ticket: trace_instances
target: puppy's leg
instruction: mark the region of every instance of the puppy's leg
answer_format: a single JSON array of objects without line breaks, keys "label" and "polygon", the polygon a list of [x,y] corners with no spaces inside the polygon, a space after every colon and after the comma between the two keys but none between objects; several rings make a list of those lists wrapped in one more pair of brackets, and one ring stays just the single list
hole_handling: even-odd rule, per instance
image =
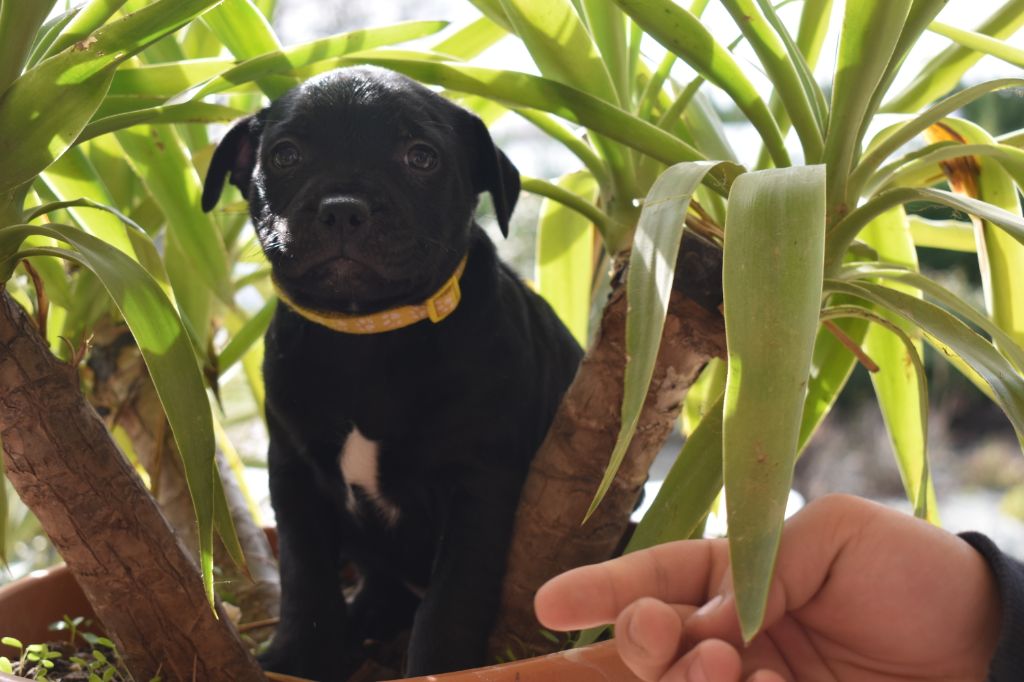
[{"label": "puppy's leg", "polygon": [[280,622],[270,647],[259,657],[261,665],[266,669],[327,682],[345,681],[356,664],[354,646],[346,637],[346,611],[340,583],[341,565],[340,541],[342,532],[335,503],[317,485],[313,468],[305,461],[296,457],[282,430],[268,417],[271,440],[268,459],[272,503],[277,521],[282,595]]},{"label": "puppy's leg", "polygon": [[406,674],[410,676],[440,673],[484,665],[487,640],[497,612],[508,547],[520,490],[526,472],[492,470],[464,484],[452,496],[428,590],[415,618],[411,639]]},{"label": "puppy's leg", "polygon": [[413,593],[409,586],[387,569],[379,567],[359,567],[363,574],[362,585],[348,609],[349,626],[354,637],[361,641],[365,639],[381,642],[389,642],[404,631],[408,631],[412,624],[414,615],[420,602],[420,597]]}]

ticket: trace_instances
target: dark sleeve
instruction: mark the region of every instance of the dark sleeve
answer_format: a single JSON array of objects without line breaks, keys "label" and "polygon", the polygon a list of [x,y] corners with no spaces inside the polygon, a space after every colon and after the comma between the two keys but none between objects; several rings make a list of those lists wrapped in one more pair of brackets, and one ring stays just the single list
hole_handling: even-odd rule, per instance
[{"label": "dark sleeve", "polygon": [[1019,682],[1024,680],[1024,565],[1002,553],[988,537],[976,532],[967,532],[959,535],[985,557],[993,571],[1000,591],[1002,607],[1002,624],[999,644],[990,666],[988,679],[992,682]]}]

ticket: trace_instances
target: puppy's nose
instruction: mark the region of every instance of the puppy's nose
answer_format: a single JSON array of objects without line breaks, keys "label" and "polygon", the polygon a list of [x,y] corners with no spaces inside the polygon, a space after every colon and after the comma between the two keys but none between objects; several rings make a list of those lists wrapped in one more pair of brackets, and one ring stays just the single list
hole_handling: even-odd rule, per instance
[{"label": "puppy's nose", "polygon": [[370,208],[367,202],[351,196],[330,196],[321,200],[318,207],[317,218],[319,222],[327,226],[332,226],[341,228],[360,227],[369,220]]}]

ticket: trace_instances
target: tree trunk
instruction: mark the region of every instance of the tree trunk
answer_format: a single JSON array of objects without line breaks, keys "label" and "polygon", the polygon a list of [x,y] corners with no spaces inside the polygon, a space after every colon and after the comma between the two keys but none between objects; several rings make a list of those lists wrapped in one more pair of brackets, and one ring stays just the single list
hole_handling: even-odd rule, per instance
[{"label": "tree trunk", "polygon": [[[197,557],[198,549],[194,511],[179,453],[164,412],[141,354],[130,333],[126,329],[107,326],[96,331],[88,363],[92,377],[91,402],[104,413],[108,428],[119,426],[124,430],[140,463],[150,477],[150,492],[182,543]],[[236,567],[219,541],[214,543],[218,593],[240,609],[241,624],[277,618],[280,600],[280,586],[276,562],[265,534],[254,522],[245,500],[223,455],[218,452],[216,456],[228,506],[250,571],[251,579]],[[258,642],[268,639],[274,630],[271,625],[248,633]]]},{"label": "tree trunk", "polygon": [[518,657],[550,652],[558,646],[541,635],[542,627],[533,615],[533,595],[546,580],[570,568],[610,558],[623,537],[652,462],[675,424],[686,392],[708,360],[725,355],[724,321],[718,309],[721,299],[721,251],[717,246],[687,231],[684,237],[658,358],[635,435],[610,490],[586,525],[580,525],[602,478],[620,428],[625,356],[626,293],[622,271],[613,280],[613,286],[598,332],[562,402],[546,438],[534,459],[519,504],[498,621],[491,638],[491,653],[497,657],[510,651]]},{"label": "tree trunk", "polygon": [[203,680],[248,681],[265,679],[254,659],[247,652],[221,611],[219,620],[208,605],[197,566],[185,552],[135,472],[115,446],[103,424],[80,392],[77,370],[55,359],[25,312],[4,293],[0,294],[0,429],[8,478],[26,505],[36,514],[48,536],[70,567],[136,680],[148,680],[157,675],[166,681]]}]

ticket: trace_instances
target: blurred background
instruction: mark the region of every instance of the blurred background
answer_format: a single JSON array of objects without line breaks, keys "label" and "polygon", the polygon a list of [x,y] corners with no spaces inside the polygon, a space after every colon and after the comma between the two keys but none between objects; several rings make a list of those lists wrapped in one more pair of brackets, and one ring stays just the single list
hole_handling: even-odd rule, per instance
[{"label": "blurred background", "polygon": [[[971,529],[989,534],[1003,549],[1024,559],[1024,458],[1012,427],[998,409],[946,363],[926,360],[932,408],[929,437],[929,453],[943,525],[954,532]],[[792,508],[831,491],[858,494],[909,510],[886,432],[866,372],[859,366],[835,408],[797,465]],[[352,29],[416,19],[443,19],[460,26],[479,14],[467,0],[395,0],[385,3],[368,0],[278,0],[272,23],[285,46]],[[223,376],[223,423],[229,439],[245,466],[247,491],[266,526],[274,523],[267,492],[265,464],[266,433],[239,364]],[[506,115],[493,126],[492,135],[521,171],[535,177],[554,178],[577,169],[578,160],[522,119]],[[7,568],[0,571],[0,583],[59,561],[36,522],[12,493],[6,544]],[[525,193],[520,197],[509,238],[504,241],[490,222],[486,202],[481,205],[480,217],[504,255],[527,279],[532,279],[539,197]],[[976,258],[973,254],[920,249],[921,271],[982,309],[983,304]],[[980,123],[995,135],[1024,127],[1024,96],[1003,90],[976,102],[959,114]],[[742,161],[752,164],[756,135],[738,113],[729,119],[730,100],[707,88],[719,106],[730,143]],[[938,19],[953,26],[970,27],[998,6],[998,0],[952,0]],[[486,52],[481,62],[533,72],[532,62],[512,40],[502,41]],[[961,86],[998,77],[1021,77],[1018,69],[986,56],[967,74]],[[649,502],[683,443],[678,433],[669,440],[653,468],[646,498]],[[909,58],[923,63],[948,44],[946,39],[928,32]],[[704,17],[714,32],[736,32],[723,9],[714,2]],[[820,82],[828,81],[835,45],[826,45],[818,71]],[[663,50],[653,42],[643,55],[656,64]],[[685,81],[694,75],[681,62],[673,75]],[[956,217],[931,208],[926,215],[933,220]],[[779,9],[783,20],[796,16],[792,6]],[[1024,35],[1016,35],[1007,42],[1024,48]],[[711,521],[708,532],[722,532],[722,525]],[[792,134],[794,161],[801,156]],[[746,45],[736,48],[742,60]],[[752,59],[750,74],[757,81]]]}]

